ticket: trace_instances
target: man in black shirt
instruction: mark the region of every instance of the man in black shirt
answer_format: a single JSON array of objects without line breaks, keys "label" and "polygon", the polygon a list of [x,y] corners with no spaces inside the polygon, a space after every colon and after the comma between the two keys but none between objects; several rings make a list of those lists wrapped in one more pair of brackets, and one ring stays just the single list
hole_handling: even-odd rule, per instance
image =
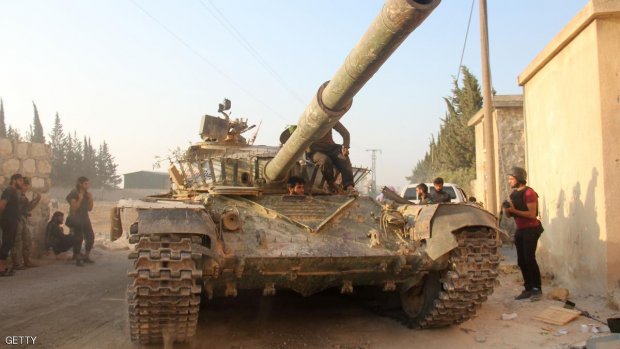
[{"label": "man in black shirt", "polygon": [[435,194],[434,192],[431,197],[433,203],[447,203],[451,202],[451,200],[450,195],[446,192],[443,191],[443,186],[444,182],[443,178],[439,177],[437,177],[433,182],[435,190]]},{"label": "man in black shirt", "polygon": [[2,242],[0,246],[0,276],[13,276],[13,271],[9,269],[6,261],[9,253],[13,246],[18,227],[18,223],[20,216],[19,198],[23,185],[23,178],[21,174],[13,174],[10,179],[9,185],[2,193],[0,200],[0,227],[2,230]]},{"label": "man in black shirt", "polygon": [[[89,212],[93,209],[93,195],[88,191],[89,187],[89,180],[85,177],[79,177],[76,184],[76,188],[67,195],[66,199],[70,206],[70,211],[67,224],[71,229],[74,234],[74,246],[73,251],[77,266],[83,266],[83,262],[90,263],[94,263],[89,256],[94,243],[94,233],[89,216]],[[83,241],[85,241],[85,253],[81,255],[81,249]]]}]

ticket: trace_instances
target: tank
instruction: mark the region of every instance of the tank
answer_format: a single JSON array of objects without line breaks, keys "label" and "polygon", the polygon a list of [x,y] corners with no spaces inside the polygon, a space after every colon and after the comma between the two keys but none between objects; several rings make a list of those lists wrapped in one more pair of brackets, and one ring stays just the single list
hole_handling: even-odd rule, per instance
[{"label": "tank", "polygon": [[[274,296],[281,290],[292,290],[306,296],[334,287],[346,295],[368,287],[400,298],[399,312],[407,325],[419,328],[432,328],[461,323],[471,317],[492,292],[498,275],[499,253],[498,230],[495,216],[476,205],[465,203],[452,204],[414,205],[392,193],[386,193],[391,203],[383,206],[370,197],[329,194],[318,168],[304,157],[304,150],[331,129],[350,107],[354,96],[398,46],[439,5],[439,0],[388,0],[368,30],[330,81],[322,85],[300,118],[295,130],[282,146],[259,146],[242,135],[252,128],[245,119],[229,118],[230,100],[220,104],[221,117],[204,115],[200,131],[202,140],[172,157],[169,170],[172,186],[170,193],[134,201],[121,201],[112,214],[112,240],[126,234],[134,246],[127,294],[131,338],[134,342],[151,343],[167,340],[181,342],[191,339],[196,330],[201,302],[216,297],[235,297],[240,290],[259,289],[264,296]],[[306,180],[306,196],[287,195],[286,180],[294,174]],[[124,209],[136,209],[138,214],[136,222],[121,222]],[[359,181],[368,171],[362,168],[355,168],[355,182]]]}]

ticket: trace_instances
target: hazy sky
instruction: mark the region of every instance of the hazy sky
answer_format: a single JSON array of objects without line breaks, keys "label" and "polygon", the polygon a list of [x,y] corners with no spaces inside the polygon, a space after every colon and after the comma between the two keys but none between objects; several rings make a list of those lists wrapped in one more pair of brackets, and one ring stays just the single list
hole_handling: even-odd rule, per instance
[{"label": "hazy sky", "polygon": [[[256,1],[190,0],[178,1],[148,0],[0,0],[0,96],[4,102],[6,122],[25,133],[33,119],[32,101],[36,101],[46,135],[51,130],[55,113],[59,112],[66,130],[75,130],[79,136],[89,135],[95,145],[107,140],[119,166],[119,173],[152,169],[156,155],[165,156],[170,150],[199,140],[198,131],[201,114],[217,115],[217,104],[225,97],[231,99],[233,116],[246,117],[255,123],[263,122],[256,144],[276,145],[279,134],[285,125],[295,123],[321,83],[330,79],[381,8],[383,2],[372,0]],[[457,72],[472,0],[444,0],[425,22],[411,35],[355,98],[353,106],[342,120],[352,134],[351,156],[354,164],[370,166],[371,158],[366,149],[377,148],[383,151],[378,158],[378,185],[402,185],[416,163],[426,152],[431,135],[436,133],[446,110],[443,97],[449,96]],[[493,85],[498,94],[521,94],[516,78],[529,63],[588,1],[584,0],[488,0],[491,59]],[[476,0],[469,36],[463,62],[480,79],[480,64],[478,4]]]}]

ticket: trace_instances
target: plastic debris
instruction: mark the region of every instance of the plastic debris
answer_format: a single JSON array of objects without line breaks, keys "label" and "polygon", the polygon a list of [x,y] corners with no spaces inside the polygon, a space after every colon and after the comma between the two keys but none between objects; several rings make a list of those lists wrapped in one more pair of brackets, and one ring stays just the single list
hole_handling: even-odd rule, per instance
[{"label": "plastic debris", "polygon": [[516,318],[517,318],[517,313],[513,313],[515,312],[511,313],[505,313],[501,315],[502,320],[512,320]]}]

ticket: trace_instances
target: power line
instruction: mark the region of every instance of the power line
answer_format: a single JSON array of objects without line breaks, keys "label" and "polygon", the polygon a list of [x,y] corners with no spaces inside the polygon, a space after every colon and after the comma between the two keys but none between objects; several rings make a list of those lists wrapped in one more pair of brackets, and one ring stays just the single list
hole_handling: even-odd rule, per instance
[{"label": "power line", "polygon": [[465,51],[471,21],[474,7],[474,0],[472,0],[468,22],[465,37],[461,55],[457,74],[456,81],[458,85],[458,82],[460,77],[461,69]]},{"label": "power line", "polygon": [[284,80],[268,63],[241,33],[226,17],[211,0],[209,0],[209,4],[212,8],[208,7],[204,0],[199,0],[200,4],[221,24],[223,28],[227,30],[240,45],[260,64],[272,77],[296,99],[303,105],[305,102]]},{"label": "power line", "polygon": [[265,102],[246,89],[240,84],[218,67],[211,61],[190,45],[145,9],[134,0],[128,0],[134,5],[155,22],[179,42],[211,67],[223,77],[233,84],[243,92],[264,106],[285,122],[291,122],[280,113]]}]

